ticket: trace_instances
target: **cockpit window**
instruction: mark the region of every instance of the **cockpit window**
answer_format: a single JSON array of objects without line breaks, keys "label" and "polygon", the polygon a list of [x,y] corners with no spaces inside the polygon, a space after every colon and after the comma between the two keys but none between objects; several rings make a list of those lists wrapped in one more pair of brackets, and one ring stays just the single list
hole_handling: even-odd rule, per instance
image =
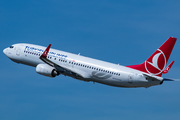
[{"label": "cockpit window", "polygon": [[14,46],[10,46],[10,48],[14,48]]}]

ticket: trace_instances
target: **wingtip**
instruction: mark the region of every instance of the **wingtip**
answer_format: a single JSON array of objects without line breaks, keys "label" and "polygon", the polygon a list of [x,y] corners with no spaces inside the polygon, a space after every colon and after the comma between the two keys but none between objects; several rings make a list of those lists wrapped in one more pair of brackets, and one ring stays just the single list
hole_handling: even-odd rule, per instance
[{"label": "wingtip", "polygon": [[51,46],[51,44],[48,45],[48,46],[40,57],[41,58],[46,58],[48,53]]},{"label": "wingtip", "polygon": [[175,61],[172,61],[166,68],[162,73],[164,74],[168,73]]}]

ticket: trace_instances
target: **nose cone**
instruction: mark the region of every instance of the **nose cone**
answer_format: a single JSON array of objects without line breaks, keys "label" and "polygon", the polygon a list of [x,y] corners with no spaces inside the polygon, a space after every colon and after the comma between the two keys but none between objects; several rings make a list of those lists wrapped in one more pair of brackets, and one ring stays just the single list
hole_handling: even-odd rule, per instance
[{"label": "nose cone", "polygon": [[7,53],[7,48],[3,50],[3,52],[6,56]]},{"label": "nose cone", "polygon": [[5,48],[3,51],[4,54],[9,58],[13,57],[12,56],[11,52],[7,49],[9,48]]}]

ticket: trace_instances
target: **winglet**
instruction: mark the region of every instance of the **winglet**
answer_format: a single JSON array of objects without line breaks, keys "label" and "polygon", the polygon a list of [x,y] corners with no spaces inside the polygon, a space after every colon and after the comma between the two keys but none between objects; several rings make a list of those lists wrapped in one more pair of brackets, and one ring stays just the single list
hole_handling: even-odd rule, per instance
[{"label": "winglet", "polygon": [[174,62],[173,60],[166,68],[162,73],[164,74],[168,73],[168,72],[172,66]]},{"label": "winglet", "polygon": [[46,58],[48,53],[51,46],[51,44],[49,44],[45,51],[43,53],[40,57],[41,58]]}]

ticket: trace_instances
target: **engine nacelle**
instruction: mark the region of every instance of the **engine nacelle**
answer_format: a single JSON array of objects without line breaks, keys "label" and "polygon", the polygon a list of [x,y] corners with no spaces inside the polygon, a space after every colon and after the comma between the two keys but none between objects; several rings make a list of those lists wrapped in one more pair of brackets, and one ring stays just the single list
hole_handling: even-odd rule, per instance
[{"label": "engine nacelle", "polygon": [[38,64],[36,67],[36,72],[39,74],[50,77],[54,77],[60,74],[55,70],[55,68],[50,66],[47,64]]}]

